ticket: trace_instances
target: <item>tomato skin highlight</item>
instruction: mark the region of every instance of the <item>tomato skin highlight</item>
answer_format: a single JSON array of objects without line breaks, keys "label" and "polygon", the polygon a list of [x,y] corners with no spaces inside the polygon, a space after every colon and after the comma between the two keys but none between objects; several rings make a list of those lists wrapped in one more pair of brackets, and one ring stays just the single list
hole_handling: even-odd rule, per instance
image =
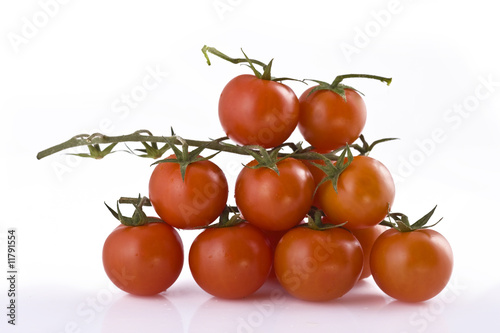
[{"label": "tomato skin highlight", "polygon": [[238,209],[248,222],[262,229],[277,231],[289,229],[302,221],[312,205],[315,187],[313,177],[305,165],[298,160],[291,158],[284,158],[277,163],[279,176],[275,171],[265,167],[254,169],[248,167],[258,165],[255,160],[251,161],[241,171],[237,178],[235,186],[235,198]]},{"label": "tomato skin highlight", "polygon": [[366,228],[374,226],[381,222],[386,216],[393,203],[395,196],[395,185],[392,177],[388,169],[379,161],[367,156],[355,156],[352,162],[342,173],[339,177],[337,185],[338,193],[336,193],[332,185],[331,181],[326,181],[318,188],[316,196],[322,209],[329,220],[334,224],[341,224],[347,222],[346,227],[351,230]]},{"label": "tomato skin highlight", "polygon": [[218,109],[220,122],[227,136],[241,145],[259,145],[265,148],[270,148],[280,145],[288,139],[297,126],[299,114],[299,101],[292,89],[282,83],[260,79],[253,75],[244,74],[236,77],[227,83],[220,96]]},{"label": "tomato skin highlight", "polygon": [[261,230],[247,223],[242,223],[236,226],[217,228],[210,228],[205,230],[196,237],[191,246],[189,254],[189,263],[192,275],[198,285],[206,292],[216,297],[228,299],[239,299],[251,295],[263,285],[269,276],[272,262],[272,250],[269,241]]},{"label": "tomato skin highlight", "polygon": [[366,107],[362,97],[355,91],[351,89],[345,89],[346,101],[343,100],[341,96],[332,91],[326,90],[318,90],[309,95],[314,86],[304,92],[299,98],[300,108],[298,127],[304,139],[317,149],[333,150],[354,142],[360,135],[365,125],[367,116]]},{"label": "tomato skin highlight", "polygon": [[370,264],[373,278],[378,286],[388,295],[396,299],[407,302],[420,302],[430,299],[440,293],[445,287],[450,279],[453,267],[453,255],[451,247],[447,240],[439,232],[429,229],[422,229],[409,232],[401,232],[394,229],[389,229],[376,239],[371,251]]},{"label": "tomato skin highlight", "polygon": [[284,289],[294,297],[308,301],[327,301],[341,297],[354,287],[360,276],[363,266],[363,251],[357,239],[347,230],[341,227],[320,231],[300,226],[290,230],[282,237],[275,250],[274,267],[277,278]]},{"label": "tomato skin highlight", "polygon": [[102,256],[104,269],[111,281],[120,289],[131,294],[142,296],[153,296],[168,289],[178,278],[182,269],[184,261],[183,244],[178,232],[172,227],[165,223],[149,223],[142,226],[130,226],[120,225],[111,232],[104,243]]},{"label": "tomato skin highlight", "polygon": [[[159,163],[152,172],[149,183],[149,198],[158,216],[164,221],[177,228],[182,229],[205,226],[217,219],[225,208],[228,196],[228,183],[222,170],[210,160],[193,162],[187,167],[184,180],[182,180],[179,163]],[[168,159],[174,159],[176,155],[171,155]]]}]

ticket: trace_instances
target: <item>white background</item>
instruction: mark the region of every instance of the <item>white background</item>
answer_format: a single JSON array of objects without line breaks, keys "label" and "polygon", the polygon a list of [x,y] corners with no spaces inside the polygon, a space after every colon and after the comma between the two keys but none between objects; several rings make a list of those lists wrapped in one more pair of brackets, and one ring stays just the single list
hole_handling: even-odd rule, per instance
[{"label": "white background", "polygon": [[[325,332],[467,332],[486,327],[491,331],[499,330],[500,293],[498,191],[498,143],[496,136],[500,123],[500,79],[498,36],[498,12],[489,0],[469,2],[416,0],[326,1],[201,0],[181,1],[88,1],[25,0],[0,3],[0,141],[2,157],[0,180],[1,224],[0,324],[3,332],[136,332],[143,328],[148,332]],[[359,284],[350,293],[337,301],[319,304],[301,302],[286,296],[282,290],[271,284],[249,299],[232,302],[214,299],[195,286],[186,264],[180,278],[164,295],[147,299],[128,296],[111,286],[101,266],[102,243],[116,223],[102,202],[113,204],[121,196],[146,195],[151,162],[120,152],[99,161],[78,159],[62,153],[37,161],[36,152],[80,134],[100,131],[113,136],[146,128],[159,135],[169,135],[171,125],[179,135],[197,140],[223,136],[217,117],[217,101],[221,90],[232,77],[250,70],[212,57],[212,66],[208,67],[200,50],[205,43],[237,57],[242,47],[249,56],[266,62],[274,58],[274,75],[332,81],[338,74],[365,73],[394,77],[391,87],[374,80],[346,80],[364,93],[369,115],[364,133],[369,141],[388,136],[401,139],[378,147],[372,154],[389,168],[397,181],[397,197],[393,208],[417,219],[437,204],[436,218],[445,217],[437,229],[451,242],[455,257],[455,271],[448,287],[434,299],[417,305],[402,304],[384,295],[370,279]],[[17,227],[18,245],[17,326],[7,325],[6,230]],[[220,154],[215,159],[233,185],[243,158]],[[150,72],[158,72],[156,84],[148,90],[140,87]],[[187,253],[196,232],[181,231]],[[300,83],[289,83],[298,95],[307,88]],[[130,107],[123,103],[126,96],[132,96]],[[292,142],[301,140],[299,133],[293,133]]]}]

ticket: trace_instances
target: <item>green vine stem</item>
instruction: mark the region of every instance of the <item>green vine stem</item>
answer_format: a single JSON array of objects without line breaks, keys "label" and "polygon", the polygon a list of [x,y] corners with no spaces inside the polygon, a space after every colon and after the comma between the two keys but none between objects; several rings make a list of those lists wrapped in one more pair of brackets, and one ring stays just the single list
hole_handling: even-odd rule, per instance
[{"label": "green vine stem", "polygon": [[258,60],[252,59],[246,58],[248,57],[242,58],[232,58],[223,53],[219,51],[215,48],[204,45],[202,49],[202,51],[207,61],[207,65],[211,65],[210,59],[209,58],[208,53],[210,53],[218,57],[234,64],[243,63],[256,64],[260,66],[264,69],[268,66],[264,63]]},{"label": "green vine stem", "polygon": [[[178,145],[186,144],[190,147],[203,147],[210,150],[221,151],[242,155],[251,155],[248,148],[243,146],[235,145],[223,142],[226,138],[222,138],[214,140],[206,141],[183,139],[176,135],[167,137],[163,136],[155,136],[146,130],[140,130],[131,134],[116,136],[109,136],[99,133],[95,133],[91,135],[83,134],[75,136],[64,142],[41,151],[37,155],[37,159],[41,159],[67,149],[83,146],[91,147],[94,152],[96,145],[105,144],[114,145],[118,143],[139,142],[163,143],[169,145],[168,141],[172,142]],[[291,154],[280,154],[281,157],[290,156],[299,159],[313,160],[318,158],[316,153],[311,152],[311,148],[301,149]],[[338,157],[335,151],[323,155],[332,160],[336,160]],[[282,145],[296,148],[298,146],[290,142]],[[104,156],[93,156],[91,154],[84,157],[102,158]],[[251,152],[261,153],[257,148]],[[83,157],[83,153],[78,155]]]},{"label": "green vine stem", "polygon": [[364,74],[344,74],[346,75],[341,75],[337,76],[331,85],[332,87],[336,87],[342,80],[349,78],[365,78],[378,80],[382,82],[384,82],[388,85],[390,85],[392,81],[392,78],[388,78],[374,75]]},{"label": "green vine stem", "polygon": [[[89,149],[89,154],[72,154],[81,157],[88,157],[100,159],[114,152],[113,149],[119,143],[124,143],[137,142],[149,147],[147,151],[143,149],[136,149],[140,151],[147,153],[135,156],[148,157],[156,159],[160,157],[169,149],[177,149],[176,145],[181,145],[186,150],[190,147],[194,147],[213,150],[219,152],[226,152],[240,155],[253,156],[259,155],[262,156],[264,148],[257,146],[242,146],[223,142],[229,138],[223,137],[218,139],[206,141],[185,139],[172,132],[172,136],[156,136],[147,130],[139,130],[131,134],[116,136],[109,136],[99,133],[95,133],[91,135],[85,134],[77,135],[66,141],[41,151],[36,156],[39,160],[46,157],[65,150],[78,147],[85,146]],[[288,142],[272,149],[270,153],[276,153],[282,148],[287,147],[293,151],[290,153],[278,153],[276,157],[280,158],[291,157],[304,160],[317,160],[318,158],[327,159],[335,161],[339,159],[339,154],[346,148],[343,147],[331,152],[323,154],[319,154],[313,151],[314,147],[310,147],[302,148],[302,143],[292,143]],[[375,141],[370,146],[361,135],[362,146],[355,144],[349,145],[348,147],[355,149],[362,155],[368,154],[373,147],[379,143],[389,141],[394,139],[383,139]],[[163,143],[164,147],[158,148],[156,143]],[[103,149],[98,145],[109,145]],[[131,149],[127,147],[126,152],[131,152]],[[152,145],[147,145],[148,141]]]}]

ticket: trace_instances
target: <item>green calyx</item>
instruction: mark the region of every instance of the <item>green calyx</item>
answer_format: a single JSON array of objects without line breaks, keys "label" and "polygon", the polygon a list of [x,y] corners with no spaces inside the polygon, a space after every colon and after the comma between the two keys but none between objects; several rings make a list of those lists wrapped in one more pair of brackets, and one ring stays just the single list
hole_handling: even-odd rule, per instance
[{"label": "green calyx", "polygon": [[[151,203],[147,197],[141,197],[139,194],[138,198],[121,198],[117,202],[117,209],[116,211],[111,208],[105,203],[104,203],[113,216],[120,221],[123,225],[130,226],[141,226],[149,223],[158,222],[165,222],[158,218],[146,216],[142,209],[143,206],[151,206]],[[132,217],[127,217],[122,214],[119,207],[119,203],[128,203],[132,204],[135,208],[134,212]]]},{"label": "green calyx", "polygon": [[[178,136],[172,136],[170,137],[165,137],[165,139],[170,148],[173,150],[176,158],[174,159],[169,159],[169,158],[158,161],[151,165],[155,165],[161,163],[176,163],[180,165],[180,170],[183,182],[184,181],[187,168],[189,165],[196,162],[208,160],[220,153],[220,151],[211,155],[207,157],[202,157],[199,155],[209,144],[203,145],[189,152],[189,144],[182,138]],[[177,141],[181,142],[182,150],[175,145]],[[219,142],[226,139],[225,137],[213,141]]]},{"label": "green calyx", "polygon": [[[87,158],[101,159],[108,155],[112,153],[114,153],[113,148],[118,144],[116,143],[112,143],[102,150],[99,144],[88,144],[87,147],[89,149],[89,153],[71,153],[70,155],[82,157]],[[83,138],[89,142],[91,142],[91,141],[95,136],[100,135],[102,136],[102,134],[95,134],[90,136],[82,135],[78,135],[74,137],[77,139]]]},{"label": "green calyx", "polygon": [[412,224],[410,223],[407,215],[400,213],[388,213],[388,220],[383,220],[380,224],[396,229],[401,232],[409,232],[421,229],[425,229],[433,227],[439,223],[442,219],[441,217],[437,222],[433,224],[428,226],[426,225],[429,221],[437,207],[436,205],[433,209],[421,218]]},{"label": "green calyx", "polygon": [[348,144],[346,146],[338,158],[335,164],[331,162],[328,158],[323,155],[318,153],[313,153],[321,160],[325,161],[325,165],[313,162],[311,163],[314,165],[325,173],[327,175],[319,183],[316,188],[315,192],[324,182],[331,181],[333,187],[336,193],[338,192],[337,183],[338,185],[338,180],[343,171],[350,165],[354,158]]},{"label": "green calyx", "polygon": [[351,147],[357,150],[360,154],[364,156],[368,156],[375,146],[381,143],[396,140],[398,140],[398,138],[385,138],[374,141],[370,144],[365,139],[363,134],[362,133],[359,137],[360,140],[362,145],[356,144],[351,145]]},{"label": "green calyx", "polygon": [[[284,77],[276,78],[271,76],[271,71],[273,59],[267,64],[258,60],[248,58],[242,48],[241,50],[245,58],[234,58],[230,57],[214,48],[204,45],[201,51],[204,55],[207,61],[207,63],[210,67],[211,63],[208,54],[209,53],[218,56],[218,57],[234,64],[243,63],[250,68],[256,77],[260,79],[279,82],[287,80],[291,80],[305,83],[303,80],[299,80],[291,78]],[[255,65],[262,67],[262,73],[256,69]]]},{"label": "green calyx", "polygon": [[360,91],[350,86],[345,85],[340,82],[347,78],[365,78],[378,80],[384,82],[388,85],[392,82],[392,78],[387,78],[379,76],[372,75],[366,74],[346,74],[337,76],[331,84],[326,82],[312,79],[306,79],[306,80],[314,82],[319,85],[315,87],[309,92],[308,96],[317,91],[322,90],[328,90],[333,92],[341,96],[344,101],[347,101],[345,93],[345,89],[350,89],[356,91],[362,95],[364,95]]},{"label": "green calyx", "polygon": [[[196,229],[202,229],[219,228],[230,227],[238,225],[246,221],[240,217],[239,211],[237,207],[233,206],[226,206],[222,213],[221,214],[217,223],[206,226],[195,228]],[[230,214],[234,215],[230,217]]]},{"label": "green calyx", "polygon": [[329,223],[324,223],[323,220],[324,215],[323,211],[315,207],[312,207],[307,216],[307,227],[311,229],[320,231],[325,230],[336,228],[344,226],[347,222],[338,225]]},{"label": "green calyx", "polygon": [[274,171],[279,175],[279,170],[277,166],[278,162],[287,157],[279,157],[279,152],[281,148],[280,146],[276,147],[269,151],[261,146],[256,145],[254,146],[242,146],[248,153],[250,155],[257,161],[257,165],[252,166],[244,165],[242,166],[253,169],[264,168],[268,168]]},{"label": "green calyx", "polygon": [[[160,148],[157,143],[158,142],[153,142],[149,143],[141,140],[141,143],[144,147],[144,149],[134,149],[142,154],[137,154],[131,149],[127,146],[129,152],[139,157],[157,159],[161,157],[167,150],[171,148],[170,144],[166,143]],[[141,130],[136,132],[138,134],[145,134],[150,136],[154,136],[150,131],[146,130]],[[173,129],[171,127],[172,135],[174,135]]]}]

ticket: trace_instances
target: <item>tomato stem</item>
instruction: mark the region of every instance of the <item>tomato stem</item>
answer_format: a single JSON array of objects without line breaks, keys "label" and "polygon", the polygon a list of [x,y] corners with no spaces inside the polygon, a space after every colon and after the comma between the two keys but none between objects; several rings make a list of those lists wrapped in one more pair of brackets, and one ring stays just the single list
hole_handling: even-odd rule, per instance
[{"label": "tomato stem", "polygon": [[[271,76],[271,70],[272,64],[274,59],[271,59],[269,63],[267,64],[258,60],[248,58],[242,48],[241,50],[245,58],[234,58],[230,57],[216,49],[215,48],[204,45],[202,51],[207,61],[207,63],[210,67],[211,63],[208,54],[209,53],[218,56],[218,57],[234,64],[243,63],[250,68],[256,77],[260,79],[265,80],[280,82],[287,80],[290,80],[305,83],[304,80],[300,80],[292,78],[286,77],[282,77],[276,78]],[[262,73],[257,70],[254,65],[258,65],[262,67],[263,72]]]},{"label": "tomato stem", "polygon": [[392,78],[388,78],[374,75],[364,74],[344,74],[346,75],[341,75],[337,76],[331,85],[332,89],[333,88],[337,87],[340,82],[345,79],[350,78],[362,78],[375,79],[384,82],[388,85],[390,85],[392,81]]},{"label": "tomato stem", "polygon": [[234,64],[243,63],[256,64],[260,66],[265,70],[267,66],[266,64],[260,61],[253,59],[248,59],[245,54],[245,58],[232,58],[214,48],[215,47],[209,47],[205,44],[202,49],[202,51],[207,61],[207,65],[211,65],[210,58],[209,60],[208,53],[210,53],[218,57]]},{"label": "tomato stem", "polygon": [[[173,133],[173,136],[155,136],[150,132],[146,130],[139,130],[131,134],[116,136],[109,136],[99,133],[95,133],[91,135],[85,134],[77,135],[66,141],[41,151],[37,155],[37,159],[41,159],[59,152],[69,149],[82,146],[90,146],[94,149],[100,145],[107,145],[105,149],[99,148],[99,151],[107,151],[106,155],[116,151],[112,149],[119,143],[127,143],[138,142],[144,145],[148,142],[151,143],[150,148],[155,143],[165,143],[161,150],[161,154],[157,151],[150,155],[146,154],[137,156],[157,159],[169,149],[177,150],[180,155],[184,155],[184,150],[188,147],[196,147],[198,148],[188,153],[187,159],[194,158],[198,158],[199,153],[204,149],[214,150],[218,153],[223,152],[241,155],[254,156],[261,156],[266,153],[272,156],[282,158],[291,157],[304,160],[316,160],[319,158],[336,161],[340,158],[338,154],[345,150],[345,146],[328,153],[320,154],[313,151],[314,147],[310,147],[302,148],[301,143],[285,143],[268,151],[259,146],[242,146],[224,142],[229,138],[225,137],[207,141],[185,139]],[[375,143],[389,141],[392,139],[382,139],[376,141],[370,145],[364,141],[361,146],[358,144],[352,144],[348,146],[355,149],[362,154],[367,152],[366,145],[371,151]],[[105,156],[92,156],[92,154],[74,154],[81,157],[90,157],[98,159]],[[287,146],[293,153],[283,153],[279,151]],[[175,145],[183,145],[182,150],[178,149]],[[162,160],[154,163],[167,162],[167,160]],[[207,159],[213,157],[214,155],[202,158]],[[143,152],[143,149],[136,149]]]},{"label": "tomato stem", "polygon": [[[157,142],[168,144],[170,149],[174,145],[181,145],[182,143],[177,135],[168,137],[164,136],[157,136],[151,135],[149,131],[140,130],[130,134],[117,136],[109,136],[99,133],[95,133],[91,135],[85,134],[77,135],[66,141],[41,151],[37,155],[37,159],[41,159],[67,149],[83,146],[105,145],[109,144],[114,146],[118,143],[140,142],[141,143],[148,142],[152,143]],[[225,152],[242,155],[251,155],[250,151],[259,154],[259,149],[249,149],[248,147],[236,145],[224,142],[228,137],[223,137],[218,139],[207,141],[184,139],[183,140],[189,147],[197,147],[221,152]],[[311,152],[312,147],[293,153],[294,158],[312,160],[318,158]],[[332,152],[323,155],[332,160],[337,160],[336,152]],[[290,147],[298,147],[292,143],[287,143],[280,146],[281,147],[289,146]],[[283,157],[289,154],[280,153],[278,156]],[[94,157],[82,155],[77,156],[84,157]]]},{"label": "tomato stem", "polygon": [[120,197],[118,201],[119,204],[130,204],[137,205],[141,207],[146,206],[152,206],[151,202],[150,202],[149,198],[145,197],[146,196],[142,197],[139,196],[138,198],[126,197]]}]

